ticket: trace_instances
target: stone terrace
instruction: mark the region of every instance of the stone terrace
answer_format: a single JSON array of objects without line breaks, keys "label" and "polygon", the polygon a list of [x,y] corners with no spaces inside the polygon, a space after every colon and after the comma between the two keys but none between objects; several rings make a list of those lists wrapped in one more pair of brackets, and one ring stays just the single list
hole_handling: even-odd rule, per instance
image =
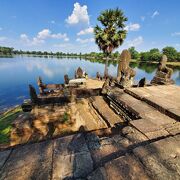
[{"label": "stone terrace", "polygon": [[18,179],[44,179],[90,179],[94,180],[115,179],[167,179],[172,180],[180,178],[180,141],[179,102],[179,87],[170,85],[171,86],[159,86],[140,88],[131,88],[124,91],[118,88],[112,88],[108,95],[113,103],[118,104],[123,104],[123,107],[131,109],[132,113],[137,113],[139,118],[135,120],[123,123],[123,119],[118,116],[108,105],[102,97],[96,96],[91,99],[91,104],[101,117],[108,125],[103,129],[75,133],[75,134],[34,143],[19,145],[15,147],[0,151],[0,179],[7,179],[11,180]]},{"label": "stone terrace", "polygon": [[180,175],[180,134],[172,135],[167,132],[167,136],[158,137],[154,139],[148,138],[136,129],[130,126],[126,126],[122,128],[111,128],[89,132],[79,133],[72,135],[51,140],[47,140],[42,142],[24,145],[0,152],[0,179],[61,179],[122,179],[177,179]]}]

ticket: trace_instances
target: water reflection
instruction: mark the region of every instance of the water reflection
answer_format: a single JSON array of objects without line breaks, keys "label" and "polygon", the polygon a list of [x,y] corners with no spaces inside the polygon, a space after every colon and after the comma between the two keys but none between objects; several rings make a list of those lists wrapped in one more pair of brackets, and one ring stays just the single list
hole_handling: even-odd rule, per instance
[{"label": "water reflection", "polygon": [[[22,103],[23,99],[29,98],[28,84],[33,84],[38,91],[36,80],[38,76],[41,76],[46,83],[64,83],[64,74],[68,74],[72,79],[74,76],[74,72],[79,66],[87,72],[89,77],[95,77],[97,70],[102,75],[104,74],[105,62],[104,60],[100,60],[92,59],[94,60],[89,60],[74,58],[62,58],[32,57],[19,56],[11,58],[0,58],[0,109],[17,104]],[[156,70],[156,64],[135,63],[131,63],[130,66],[136,70],[135,82],[138,82],[141,78],[146,77],[149,82],[152,79]],[[117,72],[117,62],[108,60],[108,73],[113,76],[116,76]],[[180,85],[180,72],[178,68],[175,68],[174,71],[173,78],[176,82],[176,84]]]}]

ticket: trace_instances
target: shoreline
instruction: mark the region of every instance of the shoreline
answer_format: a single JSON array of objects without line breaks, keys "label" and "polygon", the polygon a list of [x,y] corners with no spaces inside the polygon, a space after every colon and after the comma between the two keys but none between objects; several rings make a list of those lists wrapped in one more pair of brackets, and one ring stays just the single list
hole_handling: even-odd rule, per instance
[{"label": "shoreline", "polygon": [[[0,56],[0,60],[2,58],[12,58],[16,56],[20,56],[33,57],[39,57],[52,58],[56,57],[54,58],[78,58],[88,60],[95,60],[104,61],[105,63],[106,59],[107,58],[101,58],[91,57],[87,56],[89,57],[81,56],[65,56],[49,55],[33,55],[22,54],[18,55],[8,55]],[[134,59],[130,59],[132,60],[129,62],[138,63],[142,63],[153,64],[157,64],[160,62],[154,61],[142,61]],[[166,62],[168,63],[165,63],[171,67],[180,67],[180,62],[176,61],[172,61],[174,62]],[[117,62],[118,60],[118,58],[108,58],[109,61],[112,61]]]}]

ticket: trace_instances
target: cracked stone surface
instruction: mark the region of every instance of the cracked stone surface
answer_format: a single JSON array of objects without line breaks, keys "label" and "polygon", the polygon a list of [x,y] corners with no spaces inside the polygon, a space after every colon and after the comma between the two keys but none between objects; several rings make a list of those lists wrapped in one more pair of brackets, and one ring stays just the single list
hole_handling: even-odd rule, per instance
[{"label": "cracked stone surface", "polygon": [[84,179],[93,180],[134,179],[178,179],[180,175],[180,138],[179,134],[175,135],[165,136],[155,139],[149,139],[130,125],[118,130],[116,134],[106,134],[96,135],[100,132],[96,132],[79,133],[51,140],[47,140],[42,142],[29,144],[16,147],[11,150],[0,151],[0,179],[5,179],[9,180],[13,179],[41,179],[46,180],[54,179],[52,180],[61,179]]},{"label": "cracked stone surface", "polygon": [[[174,119],[162,113],[144,101],[142,102],[129,94],[119,95],[118,88],[115,92],[120,100],[131,105],[140,115],[141,119],[131,121],[119,127],[114,125],[116,122],[120,122],[120,118],[116,118],[118,114],[113,114],[113,118],[109,115],[115,112],[106,114],[106,108],[100,106],[102,99],[97,98],[95,102],[100,111],[104,116],[102,118],[111,120],[112,127],[90,131],[77,132],[73,134],[62,137],[57,137],[49,140],[45,140],[35,143],[31,143],[0,151],[0,180],[27,180],[31,179],[54,180],[60,179],[95,180],[110,180],[133,179],[153,179],[162,180],[166,179],[170,180],[179,179],[180,175],[180,123]],[[157,89],[162,89],[163,96],[169,95],[171,89],[175,94],[178,88],[174,90],[173,86],[169,86],[169,91],[166,93],[165,87],[156,87],[133,89],[128,90],[136,94],[143,93],[142,98],[150,100],[157,99],[155,103],[161,104],[164,102],[172,104],[172,110],[177,110],[180,106],[175,107],[173,97],[166,99],[158,99]],[[167,104],[163,104],[164,109],[168,108]],[[156,93],[155,98],[151,93]],[[87,118],[86,121],[92,120]]]}]

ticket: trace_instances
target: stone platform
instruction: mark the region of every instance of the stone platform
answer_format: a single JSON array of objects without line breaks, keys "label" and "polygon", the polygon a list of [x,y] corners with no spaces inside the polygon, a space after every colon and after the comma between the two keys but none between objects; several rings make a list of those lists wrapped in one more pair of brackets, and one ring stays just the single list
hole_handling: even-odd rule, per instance
[{"label": "stone platform", "polygon": [[[157,179],[161,180],[168,179],[170,180],[179,179],[180,175],[180,129],[179,114],[180,110],[179,101],[179,87],[170,85],[171,86],[154,86],[142,88],[130,88],[123,90],[115,87],[110,89],[108,95],[113,102],[122,107],[139,118],[124,122],[122,118],[111,108],[109,102],[101,96],[94,96],[87,102],[76,104],[76,109],[81,113],[81,119],[84,120],[82,125],[86,127],[84,132],[78,132],[72,135],[68,135],[63,137],[58,137],[34,143],[33,142],[23,145],[19,145],[15,147],[0,151],[0,179],[18,179],[44,179],[85,179],[93,180],[146,179]],[[90,107],[93,106],[93,112]],[[102,120],[98,123],[98,119]]]},{"label": "stone platform", "polygon": [[165,138],[164,136],[154,139],[148,138],[135,128],[128,126],[117,129],[110,128],[112,129],[99,130],[91,132],[81,133],[64,137],[37,143],[29,144],[0,152],[0,179],[6,179],[10,180],[17,179],[44,179],[42,180],[51,179],[90,179],[94,180],[113,179],[172,179],[178,179],[180,175],[180,138],[179,134],[173,135],[168,134]]},{"label": "stone platform", "polygon": [[139,88],[130,88],[125,90],[127,93],[142,101],[143,101],[152,106],[163,113],[179,121],[180,121],[180,87],[175,85],[162,85],[158,86],[154,86]]}]

